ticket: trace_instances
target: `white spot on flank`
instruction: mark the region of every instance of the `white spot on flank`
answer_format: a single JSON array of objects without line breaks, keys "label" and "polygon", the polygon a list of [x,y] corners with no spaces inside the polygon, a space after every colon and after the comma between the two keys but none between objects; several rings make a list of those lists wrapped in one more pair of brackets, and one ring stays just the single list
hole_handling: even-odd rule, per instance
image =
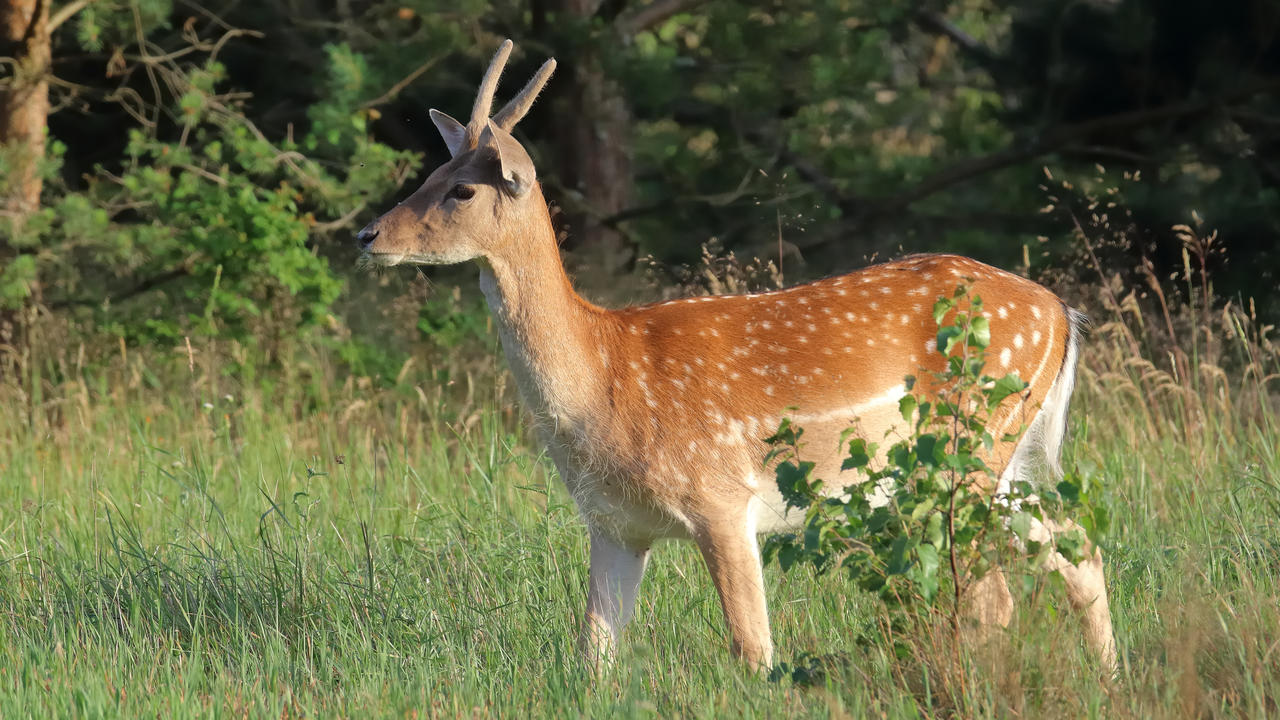
[{"label": "white spot on flank", "polygon": [[856,320],[856,316],[852,313],[847,311],[844,315],[847,320],[851,322],[855,321]]},{"label": "white spot on flank", "polygon": [[1002,319],[1007,319],[1008,315],[1008,308],[1005,306],[1000,306],[997,310],[997,315]]},{"label": "white spot on flank", "polygon": [[1000,360],[1003,367],[1007,367],[1010,365],[1012,352],[1010,348],[1006,347],[1000,352]]},{"label": "white spot on flank", "polygon": [[1024,343],[1023,336],[1019,333],[1014,336],[1013,343],[1015,348],[1021,349]]},{"label": "white spot on flank", "polygon": [[925,351],[928,353],[932,353],[936,351],[936,339],[930,339],[925,342]]},{"label": "white spot on flank", "polygon": [[1040,319],[1042,315],[1041,309],[1037,306],[1034,305],[1030,307],[1031,313],[1035,319]]},{"label": "white spot on flank", "polygon": [[764,388],[765,395],[773,396],[775,392],[775,386],[769,385]]},{"label": "white spot on flank", "polygon": [[1043,336],[1039,330],[1035,330],[1032,334],[1032,339],[1033,345],[1039,345]]}]

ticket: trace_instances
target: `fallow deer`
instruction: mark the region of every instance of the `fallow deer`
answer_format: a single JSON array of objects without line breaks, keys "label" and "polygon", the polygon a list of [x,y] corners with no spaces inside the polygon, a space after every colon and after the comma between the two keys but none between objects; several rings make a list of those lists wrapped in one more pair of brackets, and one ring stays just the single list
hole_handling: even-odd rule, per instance
[{"label": "fallow deer", "polygon": [[[882,437],[894,426],[906,376],[941,370],[945,359],[934,350],[933,301],[966,277],[990,313],[991,359],[1029,382],[1027,392],[1009,398],[996,415],[997,438],[1020,418],[1032,418],[1018,443],[997,443],[989,464],[999,472],[1002,485],[1037,464],[1055,466],[1063,440],[1079,345],[1079,317],[1050,291],[1025,279],[966,258],[944,255],[917,256],[774,292],[693,298],[614,310],[596,306],[576,294],[563,269],[549,213],[531,158],[511,133],[551,75],[556,63],[549,59],[516,97],[490,118],[496,85],[513,45],[504,41],[484,76],[467,125],[433,109],[430,114],[452,156],[415,193],[361,230],[356,239],[365,259],[378,265],[478,263],[482,291],[495,320],[507,361],[557,469],[584,518],[590,541],[589,587],[580,645],[591,662],[611,659],[619,635],[630,619],[651,546],[661,538],[691,538],[700,549],[719,596],[736,654],[755,667],[771,664],[772,646],[757,535],[794,525],[763,462],[765,442],[785,412],[806,431],[807,451],[830,488],[840,486],[840,433],[856,421],[866,438]],[[1051,565],[1065,577],[1070,603],[1082,611],[1086,639],[1108,667],[1114,668],[1115,652],[1100,554],[1095,550],[1078,566],[1058,556]],[[998,588],[988,594],[997,607],[1010,601],[1001,575]],[[996,607],[978,613],[1005,623],[1009,608]],[[1039,525],[1035,533],[1042,542],[1055,529]]]}]

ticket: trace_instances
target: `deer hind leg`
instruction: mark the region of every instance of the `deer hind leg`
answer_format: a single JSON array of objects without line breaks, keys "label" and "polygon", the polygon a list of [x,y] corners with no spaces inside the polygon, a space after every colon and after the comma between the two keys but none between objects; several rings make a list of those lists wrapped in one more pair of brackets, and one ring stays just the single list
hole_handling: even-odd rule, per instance
[{"label": "deer hind leg", "polygon": [[[1090,648],[1098,657],[1106,670],[1113,675],[1118,671],[1117,654],[1106,588],[1103,562],[1100,550],[1090,543],[1086,551],[1086,556],[1081,562],[1074,564],[1059,553],[1051,553],[1046,564],[1046,570],[1058,572],[1064,578],[1069,603],[1073,610],[1080,613],[1084,637]],[[1043,543],[1052,542],[1054,533],[1084,531],[1079,525],[1069,520],[1061,523],[1047,520],[1043,524],[1037,521],[1033,524],[1029,539]]]},{"label": "deer hind leg", "polygon": [[1004,572],[998,567],[994,567],[966,589],[963,599],[963,606],[964,615],[976,623],[979,636],[984,636],[996,627],[1006,628],[1012,619],[1013,601]]},{"label": "deer hind leg", "polygon": [[633,616],[638,587],[643,576],[649,552],[649,547],[630,547],[597,530],[591,530],[590,535],[590,563],[586,612],[579,639],[579,647],[587,663],[596,670],[611,663],[615,656],[618,638]]},{"label": "deer hind leg", "polygon": [[771,665],[773,651],[764,586],[761,558],[753,520],[738,516],[710,523],[693,534],[715,585],[732,639],[732,653],[755,669],[768,669]]}]

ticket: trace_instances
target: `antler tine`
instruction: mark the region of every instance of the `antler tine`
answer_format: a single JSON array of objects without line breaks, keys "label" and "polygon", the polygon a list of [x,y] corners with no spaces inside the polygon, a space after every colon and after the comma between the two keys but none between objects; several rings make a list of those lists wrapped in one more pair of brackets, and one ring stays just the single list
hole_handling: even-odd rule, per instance
[{"label": "antler tine", "polygon": [[480,84],[477,94],[468,126],[469,134],[473,137],[478,137],[480,132],[488,121],[492,104],[498,81],[513,48],[512,40],[506,39],[496,53]]},{"label": "antler tine", "polygon": [[552,58],[545,62],[520,92],[505,105],[494,117],[494,124],[503,129],[509,131],[524,117],[556,68],[556,60]]}]

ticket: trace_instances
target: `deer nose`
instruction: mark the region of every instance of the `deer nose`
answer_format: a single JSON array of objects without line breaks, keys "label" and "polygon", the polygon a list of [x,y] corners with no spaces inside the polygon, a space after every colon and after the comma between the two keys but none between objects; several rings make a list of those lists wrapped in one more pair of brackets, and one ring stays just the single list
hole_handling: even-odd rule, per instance
[{"label": "deer nose", "polygon": [[356,239],[357,248],[362,251],[367,251],[379,235],[379,231],[366,227],[357,234]]}]

